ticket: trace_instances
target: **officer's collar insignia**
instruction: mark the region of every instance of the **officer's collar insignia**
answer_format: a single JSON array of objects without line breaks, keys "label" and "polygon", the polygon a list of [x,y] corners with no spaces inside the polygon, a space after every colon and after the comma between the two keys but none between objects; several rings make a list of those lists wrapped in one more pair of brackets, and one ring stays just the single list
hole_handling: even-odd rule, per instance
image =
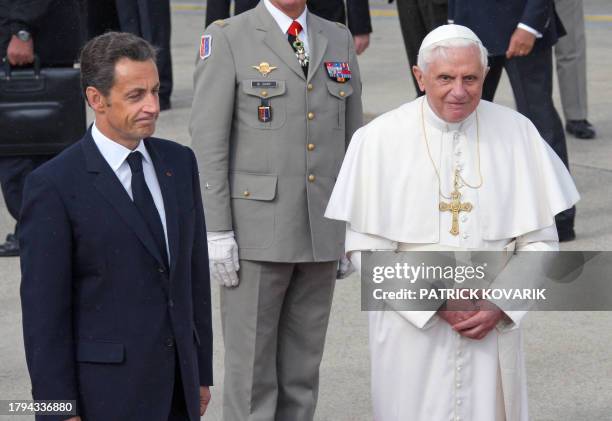
[{"label": "officer's collar insignia", "polygon": [[262,76],[267,77],[269,73],[273,72],[272,71],[277,69],[277,67],[276,66],[272,66],[268,63],[266,62],[262,62],[257,66],[252,66],[252,68],[256,69]]},{"label": "officer's collar insignia", "polygon": [[351,72],[348,63],[344,62],[325,62],[326,69],[329,77],[333,80],[340,83],[344,83],[351,79]]}]

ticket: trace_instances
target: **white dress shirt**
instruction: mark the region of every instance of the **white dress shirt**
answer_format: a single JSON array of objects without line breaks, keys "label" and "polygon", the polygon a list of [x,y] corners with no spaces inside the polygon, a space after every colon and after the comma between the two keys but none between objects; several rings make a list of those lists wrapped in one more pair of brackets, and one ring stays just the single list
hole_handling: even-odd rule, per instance
[{"label": "white dress shirt", "polygon": [[121,183],[129,196],[133,201],[132,186],[131,188],[132,173],[127,160],[128,155],[133,152],[138,151],[142,154],[143,171],[146,184],[152,196],[163,226],[167,252],[169,261],[170,261],[170,254],[167,231],[165,210],[161,191],[152,160],[142,140],[138,144],[137,148],[133,151],[110,139],[99,131],[95,123],[92,126],[92,136],[98,149]]},{"label": "white dress shirt", "polygon": [[[282,32],[286,34],[294,19],[291,18],[271,3],[270,0],[264,0],[265,6],[279,26]],[[304,47],[307,54],[310,54],[308,34],[307,23],[307,8],[305,8],[301,15],[296,20],[302,27],[302,32],[298,36],[300,40],[304,43]]]}]

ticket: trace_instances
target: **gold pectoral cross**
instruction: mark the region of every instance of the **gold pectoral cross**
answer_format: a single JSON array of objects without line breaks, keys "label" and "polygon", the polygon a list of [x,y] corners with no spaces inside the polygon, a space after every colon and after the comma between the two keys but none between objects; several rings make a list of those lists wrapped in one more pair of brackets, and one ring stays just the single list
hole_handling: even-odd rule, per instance
[{"label": "gold pectoral cross", "polygon": [[448,211],[452,212],[452,224],[451,228],[449,232],[454,236],[459,235],[459,223],[458,216],[460,212],[470,212],[473,207],[471,203],[467,202],[461,203],[461,194],[459,191],[458,175],[456,171],[455,176],[454,189],[451,193],[451,199],[450,203],[440,202],[439,206],[439,210],[443,212]]}]

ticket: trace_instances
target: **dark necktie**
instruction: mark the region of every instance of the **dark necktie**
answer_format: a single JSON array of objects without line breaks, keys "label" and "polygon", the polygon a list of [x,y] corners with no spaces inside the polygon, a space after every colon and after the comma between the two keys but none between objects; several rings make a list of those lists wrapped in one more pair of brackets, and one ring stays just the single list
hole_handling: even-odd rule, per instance
[{"label": "dark necktie", "polygon": [[164,231],[161,219],[150,191],[145,181],[142,162],[142,154],[138,151],[128,154],[127,161],[132,173],[131,185],[133,198],[134,203],[144,219],[149,229],[152,234],[167,269],[168,266],[168,257]]},{"label": "dark necktie", "polygon": [[[294,20],[287,31],[288,40],[292,48],[295,52],[296,56],[301,53],[296,46],[296,41],[302,45],[302,50],[304,49],[303,42],[299,41],[298,38],[299,33],[302,32],[302,27],[300,23]],[[304,63],[300,63],[303,70],[305,77],[308,73],[308,62]],[[301,52],[305,55],[305,50]]]}]

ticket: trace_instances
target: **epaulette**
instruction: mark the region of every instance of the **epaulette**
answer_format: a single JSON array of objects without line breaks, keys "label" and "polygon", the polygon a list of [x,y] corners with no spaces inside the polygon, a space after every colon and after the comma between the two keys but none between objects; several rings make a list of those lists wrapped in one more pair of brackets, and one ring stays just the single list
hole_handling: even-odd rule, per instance
[{"label": "epaulette", "polygon": [[225,20],[221,19],[214,21],[213,23],[223,28],[223,27],[227,26],[227,22]]},{"label": "epaulette", "polygon": [[346,28],[347,27],[343,24],[339,22],[335,22],[337,25],[338,26],[342,28]]}]

